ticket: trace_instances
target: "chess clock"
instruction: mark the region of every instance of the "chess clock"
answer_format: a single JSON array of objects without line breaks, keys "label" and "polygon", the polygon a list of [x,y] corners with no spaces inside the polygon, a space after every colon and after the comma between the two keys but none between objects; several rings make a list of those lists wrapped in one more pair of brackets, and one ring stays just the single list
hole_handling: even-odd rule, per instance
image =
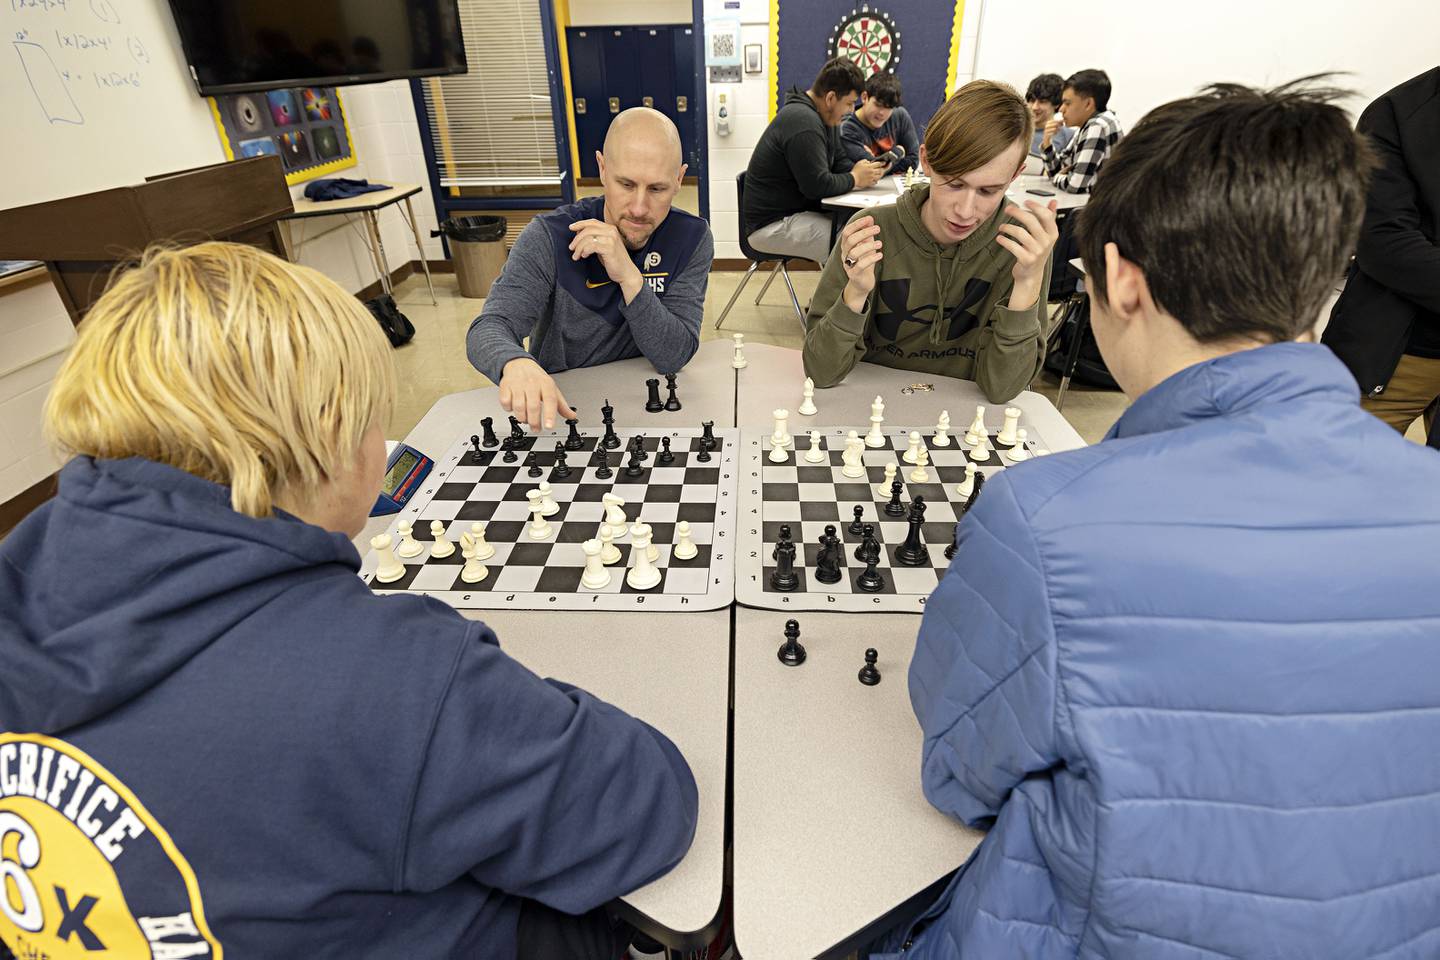
[{"label": "chess clock", "polygon": [[369,516],[391,515],[403,509],[433,467],[433,460],[412,447],[398,442],[387,458],[387,464],[379,495]]},{"label": "chess clock", "polygon": [[829,58],[848,57],[860,68],[867,78],[879,72],[894,72],[900,61],[901,45],[899,32],[890,16],[880,11],[871,9],[867,3],[843,16],[832,32],[827,44]]}]

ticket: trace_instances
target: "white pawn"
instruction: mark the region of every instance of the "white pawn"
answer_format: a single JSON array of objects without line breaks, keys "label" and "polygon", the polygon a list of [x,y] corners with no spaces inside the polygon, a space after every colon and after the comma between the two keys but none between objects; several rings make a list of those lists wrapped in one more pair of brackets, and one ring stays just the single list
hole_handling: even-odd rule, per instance
[{"label": "white pawn", "polygon": [[972,460],[977,463],[989,461],[990,457],[990,451],[988,445],[983,442],[979,442],[969,453]]},{"label": "white pawn", "polygon": [[845,443],[845,449],[842,455],[842,461],[844,465],[841,472],[842,476],[853,479],[863,478],[867,475],[863,464],[864,442],[860,438],[857,431],[852,430],[848,433]]},{"label": "white pawn", "polygon": [[370,545],[377,555],[377,566],[374,580],[383,583],[395,582],[405,575],[406,568],[395,556],[392,537],[387,534],[380,534],[371,538]]},{"label": "white pawn", "polygon": [[932,440],[932,444],[937,447],[949,447],[951,444],[951,439],[949,433],[951,423],[948,410],[942,410],[937,423],[935,434]]},{"label": "white pawn", "polygon": [[650,558],[648,549],[649,544],[642,541],[637,543],[632,551],[633,563],[626,575],[626,583],[634,589],[645,590],[655,587],[661,581],[661,574]]},{"label": "white pawn", "polygon": [[495,550],[493,546],[489,544],[486,538],[487,524],[475,520],[471,525],[469,533],[475,544],[476,557],[480,560],[487,560],[494,556]]},{"label": "white pawn", "polygon": [[439,520],[433,520],[430,527],[433,543],[431,554],[432,558],[440,559],[451,556],[455,551],[455,545],[446,538],[446,531],[444,523]]},{"label": "white pawn", "polygon": [[469,533],[461,533],[462,554],[466,561],[461,572],[461,581],[468,583],[477,583],[483,581],[488,575],[488,569],[481,561],[477,554],[474,540]]},{"label": "white pawn", "polygon": [[606,493],[601,497],[605,508],[604,521],[615,528],[614,534],[617,539],[623,538],[627,531],[627,518],[623,509],[626,501],[616,493]]},{"label": "white pawn", "polygon": [[956,488],[956,495],[961,498],[968,498],[973,491],[977,467],[973,462],[967,462],[965,466],[965,478]]},{"label": "white pawn", "polygon": [[970,446],[974,446],[982,441],[986,435],[986,430],[984,422],[984,415],[985,409],[984,405],[977,405],[974,419],[967,431],[965,438],[965,443]]},{"label": "white pawn", "polygon": [[910,482],[919,484],[928,483],[930,479],[927,469],[929,462],[929,455],[927,450],[922,447],[919,451],[917,456],[916,467],[909,476]]},{"label": "white pawn", "polygon": [[1007,458],[1013,463],[1021,462],[1029,458],[1030,454],[1026,448],[1027,432],[1023,427],[1016,431],[1015,444],[1006,454]]},{"label": "white pawn", "polygon": [[615,563],[621,559],[621,552],[613,543],[615,528],[606,522],[600,526],[601,562],[607,565]]},{"label": "white pawn", "polygon": [[559,512],[560,508],[558,503],[554,498],[550,483],[546,480],[542,479],[539,483],[537,488],[541,495],[541,505],[543,515],[547,517],[551,516]]},{"label": "white pawn", "polygon": [[424,545],[414,538],[412,524],[408,521],[402,520],[397,525],[397,533],[401,536],[401,541],[395,552],[401,558],[412,558],[420,555],[424,550]]},{"label": "white pawn", "polygon": [[872,403],[872,412],[870,418],[871,427],[865,438],[865,446],[872,448],[879,448],[885,446],[886,440],[881,426],[884,419],[884,405],[883,398],[877,395]]},{"label": "white pawn", "polygon": [[732,338],[734,345],[734,355],[731,366],[735,369],[742,369],[748,366],[748,362],[743,354],[744,340],[744,335],[740,333],[732,334]]},{"label": "white pawn", "polygon": [[784,445],[774,443],[772,437],[772,444],[768,455],[768,459],[771,463],[780,464],[784,464],[789,462],[789,456]]},{"label": "white pawn", "polygon": [[532,520],[528,529],[528,534],[531,539],[538,540],[548,539],[552,532],[551,526],[544,516],[540,501],[541,495],[539,490],[532,490],[527,492],[527,498],[532,516]]},{"label": "white pawn", "polygon": [[908,440],[908,449],[902,454],[902,459],[905,463],[914,464],[918,462],[919,453],[922,447],[922,438],[918,431],[911,431]]},{"label": "white pawn", "polygon": [[889,500],[891,494],[891,488],[898,470],[898,465],[893,461],[886,463],[884,469],[884,479],[878,492],[879,497]]},{"label": "white pawn", "polygon": [[787,448],[794,442],[788,431],[788,423],[789,413],[787,409],[780,408],[773,411],[774,425],[771,440],[772,445]]},{"label": "white pawn", "polygon": [[605,567],[601,558],[602,545],[599,540],[592,539],[583,542],[581,547],[585,557],[585,567],[580,580],[581,586],[593,590],[602,589],[611,582],[611,574]]},{"label": "white pawn", "polygon": [[809,432],[810,441],[810,445],[804,456],[804,460],[808,463],[817,464],[826,462],[826,457],[822,448],[821,433],[817,430],[813,430]]},{"label": "white pawn", "polygon": [[798,409],[798,413],[804,416],[814,416],[818,411],[814,401],[815,386],[812,378],[807,377],[804,382],[802,393],[802,402]]},{"label": "white pawn", "polygon": [[698,553],[698,549],[691,538],[691,530],[689,522],[681,520],[676,527],[677,541],[672,551],[672,555],[675,559],[684,560],[693,559]]},{"label": "white pawn", "polygon": [[1007,407],[1004,411],[1004,420],[1002,428],[997,436],[998,442],[1008,445],[1014,444],[1016,440],[1016,431],[1021,414],[1021,409],[1013,407]]},{"label": "white pawn", "polygon": [[657,547],[653,545],[653,531],[651,526],[642,522],[638,522],[631,527],[632,543],[632,549],[636,550],[641,549],[642,543],[648,558],[652,563],[658,560],[659,552]]}]

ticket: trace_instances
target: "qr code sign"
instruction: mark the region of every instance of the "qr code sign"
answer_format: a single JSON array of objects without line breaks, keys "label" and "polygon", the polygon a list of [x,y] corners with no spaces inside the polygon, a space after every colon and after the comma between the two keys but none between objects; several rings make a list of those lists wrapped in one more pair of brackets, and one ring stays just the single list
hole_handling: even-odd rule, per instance
[{"label": "qr code sign", "polygon": [[735,38],[732,33],[718,33],[712,36],[712,48],[711,55],[715,58],[732,58],[736,56]]}]

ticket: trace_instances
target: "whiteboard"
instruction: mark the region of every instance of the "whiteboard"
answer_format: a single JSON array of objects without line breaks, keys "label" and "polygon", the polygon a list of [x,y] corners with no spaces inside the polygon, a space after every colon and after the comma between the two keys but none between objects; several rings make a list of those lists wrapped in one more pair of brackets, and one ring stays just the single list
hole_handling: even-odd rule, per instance
[{"label": "whiteboard", "polygon": [[66,197],[142,181],[148,176],[219,162],[226,159],[206,100],[195,91],[167,0],[0,0],[0,37],[0,142],[6,145],[0,178],[0,209]]}]

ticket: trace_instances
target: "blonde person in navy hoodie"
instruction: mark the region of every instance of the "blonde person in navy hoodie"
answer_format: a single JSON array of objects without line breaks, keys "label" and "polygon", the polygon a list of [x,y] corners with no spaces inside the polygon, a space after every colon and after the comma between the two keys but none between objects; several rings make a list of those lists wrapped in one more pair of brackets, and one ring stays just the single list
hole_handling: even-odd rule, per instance
[{"label": "blonde person in navy hoodie", "polygon": [[148,254],[93,306],[54,385],[44,417],[50,438],[73,457],[60,473],[57,494],[0,543],[0,941],[20,957],[103,950],[107,956],[613,958],[623,955],[629,934],[601,906],[673,868],[692,842],[698,796],[687,762],[663,734],[578,689],[534,675],[502,652],[492,631],[430,598],[374,596],[357,576],[359,558],[349,539],[362,529],[385,465],[382,429],[396,388],[387,341],[362,304],[320,274],[245,246],[209,243]]}]

